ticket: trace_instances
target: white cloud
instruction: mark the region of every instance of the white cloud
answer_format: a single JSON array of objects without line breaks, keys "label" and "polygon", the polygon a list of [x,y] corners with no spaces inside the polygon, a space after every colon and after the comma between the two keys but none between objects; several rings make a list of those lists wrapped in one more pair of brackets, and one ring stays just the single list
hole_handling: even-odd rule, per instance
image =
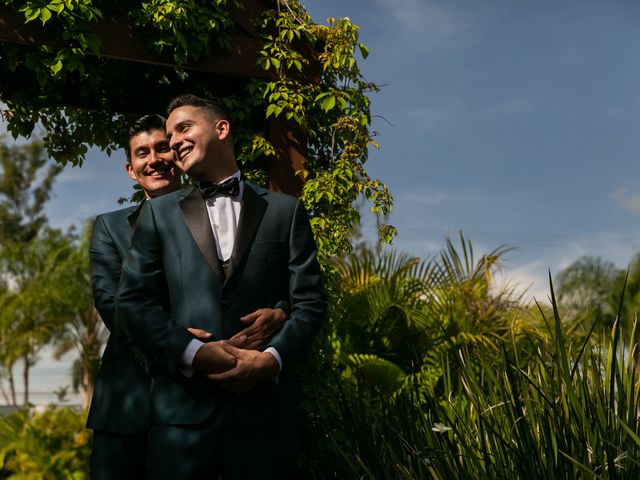
[{"label": "white cloud", "polygon": [[[7,128],[7,123],[3,116],[0,113],[0,136],[4,135],[8,133]],[[6,105],[0,102],[0,110],[4,110],[6,107]]]},{"label": "white cloud", "polygon": [[446,194],[442,192],[434,191],[435,192],[425,193],[412,192],[408,193],[402,197],[402,201],[408,202],[413,204],[428,205],[438,205],[444,203],[447,198]]},{"label": "white cloud", "polygon": [[459,35],[467,29],[468,23],[458,11],[454,11],[449,4],[422,0],[374,0],[378,7],[388,11],[388,17],[401,24],[402,28],[420,32],[422,41],[427,45],[434,42],[441,42],[450,40]]},{"label": "white cloud", "polygon": [[611,196],[614,199],[622,206],[626,209],[632,212],[636,213],[640,213],[640,193],[632,192],[627,191],[627,188],[622,187],[612,193]]},{"label": "white cloud", "polygon": [[80,182],[93,180],[98,179],[97,172],[88,168],[75,167],[68,164],[59,175],[56,180],[59,185],[61,184],[73,182]]},{"label": "white cloud", "polygon": [[527,303],[533,303],[534,299],[541,303],[547,302],[549,294],[549,286],[547,268],[543,260],[538,259],[513,268],[504,268],[498,272],[495,277],[495,287],[498,289],[507,288],[513,288],[516,294],[521,294],[523,299]]}]

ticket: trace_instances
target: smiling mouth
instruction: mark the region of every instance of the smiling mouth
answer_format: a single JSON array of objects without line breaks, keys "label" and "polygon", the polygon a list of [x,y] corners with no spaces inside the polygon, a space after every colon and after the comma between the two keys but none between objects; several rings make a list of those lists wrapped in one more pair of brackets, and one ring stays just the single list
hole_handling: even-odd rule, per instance
[{"label": "smiling mouth", "polygon": [[179,150],[177,153],[178,160],[181,161],[189,154],[193,151],[193,146],[189,146]]},{"label": "smiling mouth", "polygon": [[163,178],[171,175],[171,174],[170,170],[166,169],[162,169],[164,170],[155,170],[148,173],[147,175],[152,177],[155,178]]}]

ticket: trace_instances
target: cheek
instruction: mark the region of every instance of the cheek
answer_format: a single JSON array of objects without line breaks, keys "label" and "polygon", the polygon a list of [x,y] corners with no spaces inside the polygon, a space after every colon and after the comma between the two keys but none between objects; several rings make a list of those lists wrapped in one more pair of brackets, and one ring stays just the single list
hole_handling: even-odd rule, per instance
[{"label": "cheek", "polygon": [[134,180],[138,180],[138,175],[134,169],[132,168],[127,168],[127,170],[126,170],[129,177]]}]

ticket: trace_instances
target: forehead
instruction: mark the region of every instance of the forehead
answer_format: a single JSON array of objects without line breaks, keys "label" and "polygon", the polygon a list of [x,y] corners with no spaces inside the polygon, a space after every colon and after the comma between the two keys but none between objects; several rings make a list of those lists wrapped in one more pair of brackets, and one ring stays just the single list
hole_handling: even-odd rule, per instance
[{"label": "forehead", "polygon": [[138,147],[148,145],[154,144],[166,141],[166,134],[165,130],[161,129],[152,129],[154,130],[140,132],[133,136],[129,141],[130,146],[132,150]]},{"label": "forehead", "polygon": [[187,105],[176,108],[172,111],[167,119],[167,130],[169,131],[176,125],[182,122],[189,121],[207,121],[208,119],[205,111],[199,107]]}]

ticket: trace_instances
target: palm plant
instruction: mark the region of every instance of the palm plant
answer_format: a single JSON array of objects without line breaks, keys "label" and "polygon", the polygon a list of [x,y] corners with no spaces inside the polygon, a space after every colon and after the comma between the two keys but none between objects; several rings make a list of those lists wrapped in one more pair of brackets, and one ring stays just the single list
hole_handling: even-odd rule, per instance
[{"label": "palm plant", "polygon": [[21,359],[23,363],[24,405],[29,403],[29,379],[30,369],[35,363],[42,348],[49,343],[57,328],[57,317],[51,296],[57,285],[53,280],[52,276],[67,253],[69,240],[58,231],[48,230],[42,235],[24,244],[8,244],[3,246],[2,255],[3,270],[8,273],[8,288],[0,300],[2,307],[0,311],[0,327],[1,359],[5,369],[8,373],[13,402],[15,405],[15,389],[12,372],[13,366]]},{"label": "palm plant", "polygon": [[86,478],[88,473],[89,447],[90,434],[84,427],[86,419],[84,415],[67,408],[51,408],[41,413],[32,413],[25,409],[0,418],[0,478],[59,479],[77,479]]},{"label": "palm plant", "polygon": [[361,386],[382,388],[391,393],[415,383],[431,391],[441,382],[444,374],[442,358],[453,355],[460,346],[497,349],[515,331],[519,332],[527,328],[527,311],[522,305],[521,299],[510,286],[498,290],[492,284],[494,270],[499,267],[502,256],[510,250],[505,247],[500,247],[476,261],[471,243],[460,233],[460,253],[454,243],[447,237],[445,247],[437,256],[425,261],[390,250],[377,250],[363,249],[347,257],[337,265],[343,295],[334,315],[335,337],[334,345],[339,358],[346,367],[346,375],[355,377]]},{"label": "palm plant", "polygon": [[58,286],[53,301],[57,306],[59,323],[53,342],[55,346],[54,355],[57,358],[74,349],[79,355],[72,367],[72,382],[75,391],[81,390],[83,407],[87,409],[90,403],[101,356],[101,352],[108,338],[108,332],[93,304],[90,282],[88,250],[92,222],[88,221],[86,224],[78,244],[73,246],[64,261],[59,263],[55,273],[55,281]]}]

